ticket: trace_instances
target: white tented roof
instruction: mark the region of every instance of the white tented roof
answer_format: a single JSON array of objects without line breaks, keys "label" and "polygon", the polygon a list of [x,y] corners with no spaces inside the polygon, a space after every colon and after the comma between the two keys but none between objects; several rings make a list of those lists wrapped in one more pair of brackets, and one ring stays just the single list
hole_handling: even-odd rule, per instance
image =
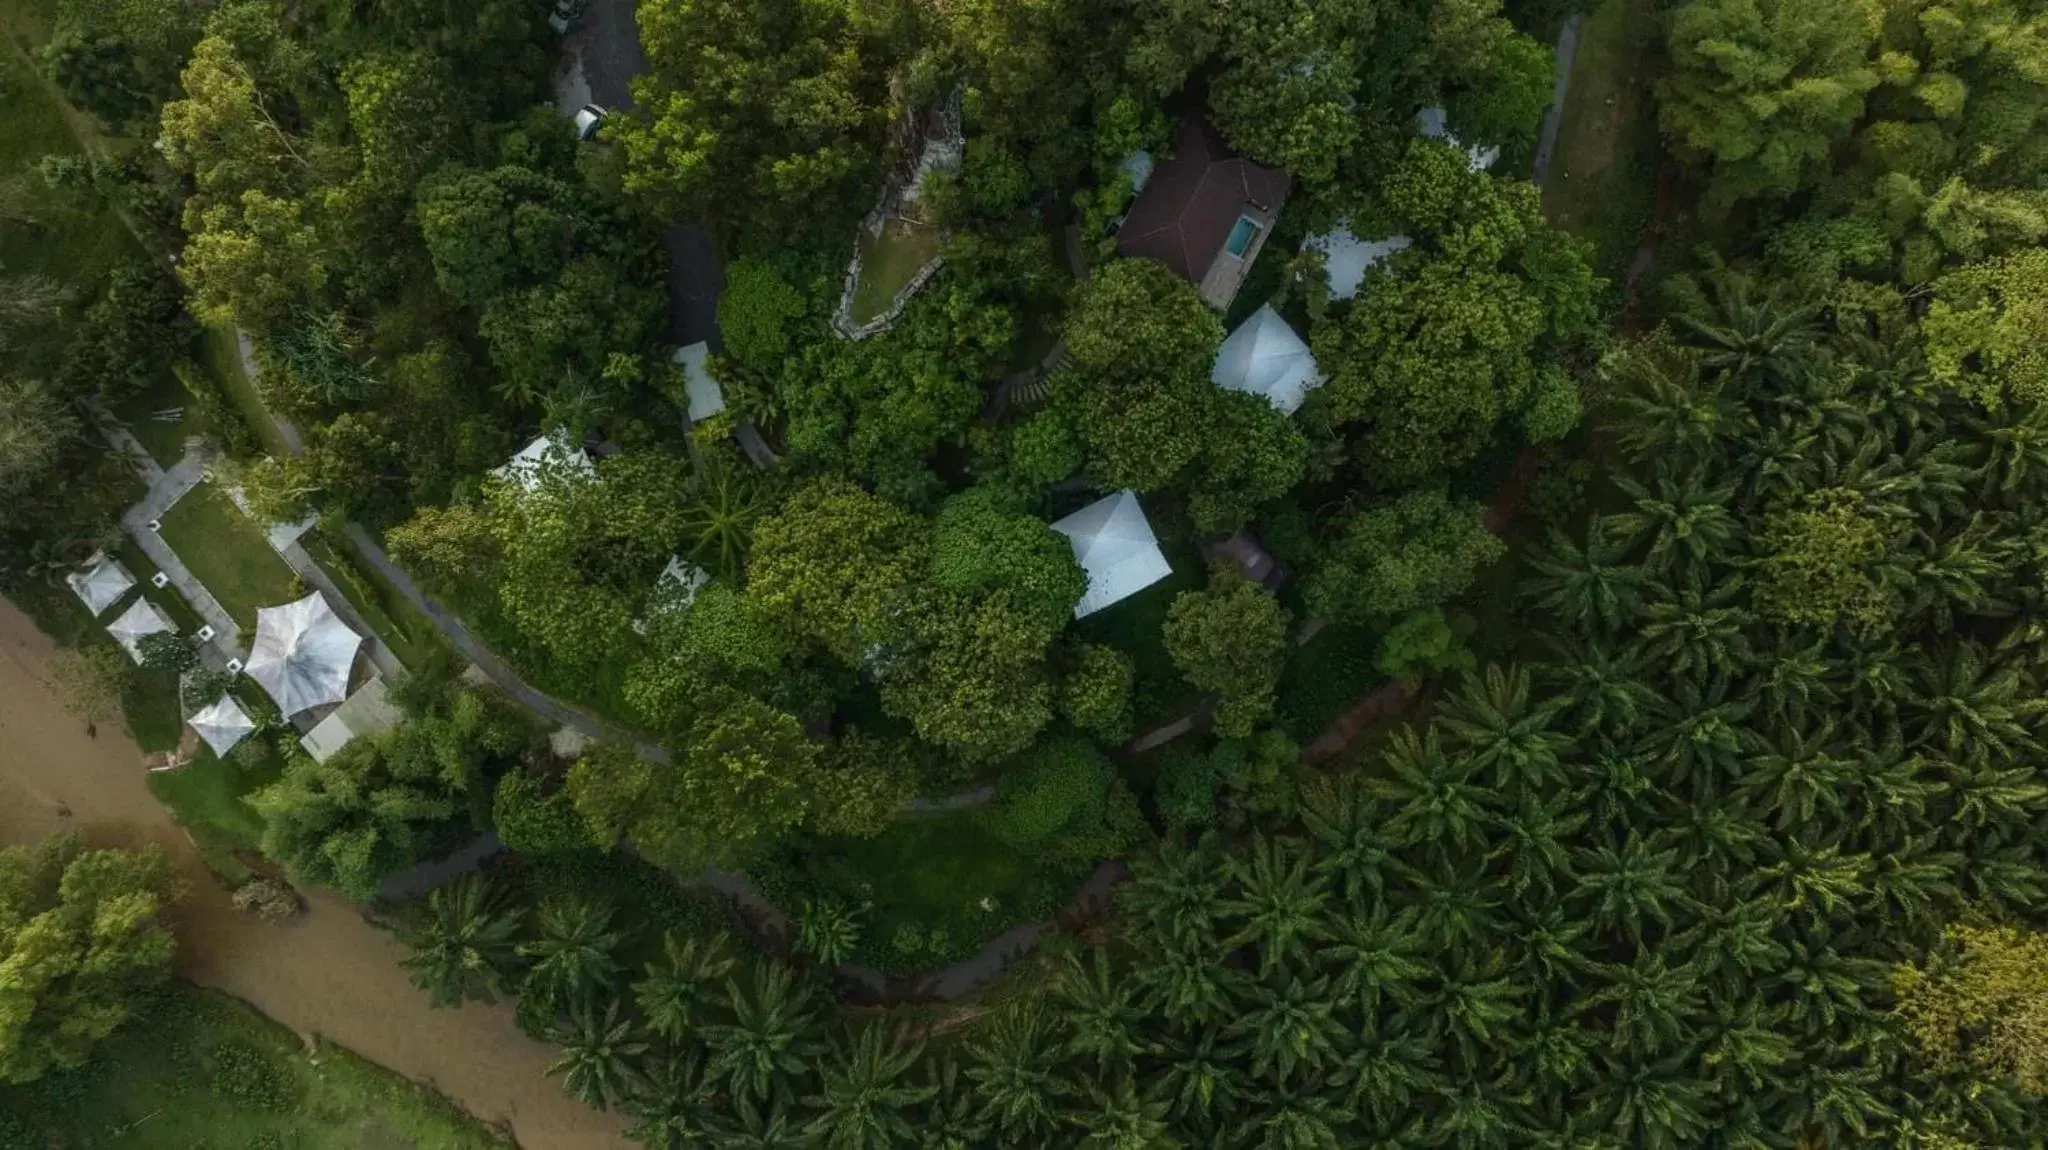
[{"label": "white tented roof", "polygon": [[177,633],[177,629],[148,599],[138,598],[128,609],[106,627],[108,631],[138,665],[143,661],[139,642],[147,635],[159,633]]},{"label": "white tented roof", "polygon": [[1308,346],[1270,305],[1262,306],[1223,341],[1212,369],[1212,381],[1223,388],[1262,396],[1284,415],[1294,413],[1302,404],[1308,391],[1320,386],[1325,381]]},{"label": "white tented roof", "polygon": [[1341,223],[1329,232],[1310,236],[1302,246],[1323,253],[1330,297],[1335,300],[1349,300],[1357,295],[1367,272],[1388,258],[1412,246],[1412,240],[1407,235],[1397,235],[1385,239],[1361,240],[1350,229],[1347,223]]},{"label": "white tented roof", "polygon": [[657,591],[662,590],[672,585],[681,589],[672,600],[664,600],[667,606],[688,606],[693,602],[697,592],[711,581],[711,575],[702,568],[677,556],[672,556],[657,582]]},{"label": "white tented roof", "polygon": [[301,745],[316,762],[324,762],[354,738],[389,730],[403,721],[403,713],[389,701],[386,687],[382,678],[373,678],[337,707],[301,739]]},{"label": "white tented roof", "polygon": [[219,757],[223,757],[254,730],[254,724],[236,700],[230,695],[224,693],[219,700],[191,716],[187,721],[199,736]]},{"label": "white tented roof", "polygon": [[98,551],[84,568],[66,576],[67,583],[95,617],[105,612],[136,584],[135,578],[119,560]]},{"label": "white tented roof", "polygon": [[567,474],[587,478],[595,477],[595,467],[586,453],[558,431],[535,439],[520,451],[504,466],[494,471],[493,475],[516,482],[529,493],[537,490],[545,474],[558,469]]},{"label": "white tented roof", "polygon": [[1140,149],[1124,157],[1118,164],[1119,170],[1128,175],[1131,181],[1133,194],[1142,193],[1149,182],[1155,167],[1154,157],[1148,151]]},{"label": "white tented roof", "polygon": [[270,694],[286,716],[345,699],[352,664],[362,639],[336,615],[320,592],[315,591],[299,601],[258,611],[257,632],[244,671]]},{"label": "white tented roof", "polygon": [[687,415],[692,424],[699,422],[725,411],[726,405],[720,386],[708,370],[709,347],[707,343],[701,341],[676,350],[671,362],[683,366],[688,405]]},{"label": "white tented roof", "polygon": [[1171,575],[1171,568],[1159,547],[1136,494],[1127,489],[1111,495],[1052,524],[1052,529],[1068,537],[1074,554],[1087,576],[1087,590],[1075,609],[1075,618],[1087,617]]},{"label": "white tented roof", "polygon": [[1471,170],[1477,172],[1489,169],[1497,160],[1500,154],[1499,147],[1478,146],[1467,148],[1449,131],[1446,110],[1439,105],[1420,110],[1417,116],[1417,126],[1421,133],[1428,138],[1442,140],[1456,147],[1464,148],[1470,160]]}]

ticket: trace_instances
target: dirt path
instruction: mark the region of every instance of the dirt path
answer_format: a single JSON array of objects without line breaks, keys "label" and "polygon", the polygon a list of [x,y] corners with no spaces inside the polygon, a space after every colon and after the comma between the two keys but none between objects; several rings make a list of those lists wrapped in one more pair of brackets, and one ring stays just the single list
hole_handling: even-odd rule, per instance
[{"label": "dirt path", "polygon": [[104,726],[98,738],[89,738],[46,686],[41,673],[55,647],[14,606],[0,599],[0,844],[26,843],[60,830],[76,830],[92,845],[161,844],[191,888],[176,916],[181,975],[239,997],[288,1026],[325,1037],[401,1073],[427,1082],[476,1115],[508,1126],[526,1150],[594,1150],[624,1146],[622,1122],[568,1099],[545,1073],[553,1052],[516,1030],[510,1005],[432,1011],[398,966],[404,947],[363,920],[350,903],[316,895],[308,911],[290,926],[270,926],[236,913],[191,844],[146,787],[142,753],[128,739]]}]

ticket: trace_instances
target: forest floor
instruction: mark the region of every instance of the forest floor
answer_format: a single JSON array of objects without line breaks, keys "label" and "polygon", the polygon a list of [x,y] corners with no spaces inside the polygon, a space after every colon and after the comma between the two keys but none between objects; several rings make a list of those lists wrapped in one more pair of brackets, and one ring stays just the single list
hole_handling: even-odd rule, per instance
[{"label": "forest floor", "polygon": [[1553,223],[1597,245],[1597,269],[1618,286],[1636,252],[1656,201],[1661,155],[1651,77],[1656,56],[1658,23],[1655,0],[1604,0],[1584,17],[1580,30],[1554,155],[1544,183],[1544,208]]},{"label": "forest floor", "polygon": [[209,872],[201,853],[149,790],[142,751],[115,729],[90,738],[45,680],[56,645],[13,605],[0,600],[0,844],[31,843],[53,833],[76,830],[90,846],[157,846],[166,851],[187,890],[173,917],[180,944],[178,973],[195,983],[233,995],[298,1033],[320,1036],[439,1091],[476,1117],[504,1125],[530,1150],[594,1150],[624,1146],[621,1120],[572,1101],[546,1073],[555,1052],[518,1030],[510,1005],[431,1010],[399,964],[406,948],[342,899],[317,891],[309,893],[307,910],[290,924],[272,925],[238,913]]}]

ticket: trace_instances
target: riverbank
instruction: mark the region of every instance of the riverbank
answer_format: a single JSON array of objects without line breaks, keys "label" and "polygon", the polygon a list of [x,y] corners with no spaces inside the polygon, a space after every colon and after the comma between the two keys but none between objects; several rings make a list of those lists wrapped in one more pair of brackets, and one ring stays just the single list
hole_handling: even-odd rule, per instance
[{"label": "riverbank", "polygon": [[545,1072],[555,1052],[518,1031],[509,1005],[432,1010],[398,965],[406,949],[343,900],[313,891],[306,912],[289,925],[270,925],[236,912],[189,840],[147,789],[142,751],[109,723],[91,738],[45,682],[44,670],[56,647],[22,612],[0,599],[0,844],[26,843],[60,831],[77,831],[89,845],[139,847],[153,842],[164,849],[189,888],[174,917],[180,945],[178,973],[192,982],[233,995],[300,1033],[317,1035],[437,1090],[478,1118],[505,1126],[526,1150],[603,1150],[625,1146],[622,1120],[573,1102]]}]

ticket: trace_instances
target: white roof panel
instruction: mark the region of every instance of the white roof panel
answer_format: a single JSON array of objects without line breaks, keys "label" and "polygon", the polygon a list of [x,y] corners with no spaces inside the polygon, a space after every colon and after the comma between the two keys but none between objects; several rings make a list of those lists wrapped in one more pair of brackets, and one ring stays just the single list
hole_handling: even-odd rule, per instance
[{"label": "white roof panel", "polygon": [[1212,381],[1223,388],[1261,396],[1282,414],[1291,414],[1303,404],[1307,393],[1325,382],[1309,347],[1270,305],[1262,306],[1223,341],[1212,369]]},{"label": "white roof panel", "polygon": [[1390,257],[1412,246],[1412,240],[1407,235],[1397,235],[1385,239],[1360,240],[1344,222],[1329,232],[1311,236],[1304,243],[1304,248],[1322,252],[1332,300],[1348,300],[1356,297],[1368,271]]},{"label": "white roof panel", "polygon": [[671,361],[683,367],[688,404],[688,417],[691,423],[697,423],[725,411],[726,405],[720,386],[708,370],[709,347],[706,342],[701,341],[676,350]]},{"label": "white roof panel", "polygon": [[362,638],[336,616],[320,591],[315,591],[299,601],[258,611],[257,634],[243,672],[263,686],[287,716],[346,698],[349,675]]},{"label": "white roof panel", "polygon": [[224,693],[219,700],[190,717],[187,721],[218,757],[225,757],[232,748],[254,731],[254,724],[233,696]]},{"label": "white roof panel", "polygon": [[1416,118],[1418,130],[1426,137],[1444,141],[1455,147],[1464,148],[1469,158],[1472,172],[1488,170],[1497,160],[1500,154],[1499,147],[1478,146],[1467,148],[1449,131],[1446,110],[1439,105],[1420,110]]},{"label": "white roof panel", "polygon": [[1111,495],[1052,524],[1052,529],[1068,537],[1077,561],[1087,575],[1087,590],[1075,609],[1075,618],[1082,618],[1103,609],[1169,576],[1172,569],[1161,551],[1136,494],[1127,489]]},{"label": "white roof panel", "polygon": [[98,551],[83,569],[66,575],[66,582],[96,618],[107,610],[136,584],[135,578],[119,560]]},{"label": "white roof panel", "polygon": [[159,633],[177,633],[177,628],[146,598],[138,598],[132,605],[107,627],[110,634],[138,665],[143,661],[139,641],[148,635]]},{"label": "white roof panel", "polygon": [[529,493],[537,490],[545,476],[553,472],[581,478],[594,478],[597,472],[586,452],[557,431],[535,439],[519,452],[504,466],[495,470],[492,475],[516,482]]},{"label": "white roof panel", "polygon": [[386,686],[382,678],[373,678],[338,706],[300,740],[302,748],[318,762],[324,762],[355,738],[391,729],[403,721],[404,715],[388,698]]}]

